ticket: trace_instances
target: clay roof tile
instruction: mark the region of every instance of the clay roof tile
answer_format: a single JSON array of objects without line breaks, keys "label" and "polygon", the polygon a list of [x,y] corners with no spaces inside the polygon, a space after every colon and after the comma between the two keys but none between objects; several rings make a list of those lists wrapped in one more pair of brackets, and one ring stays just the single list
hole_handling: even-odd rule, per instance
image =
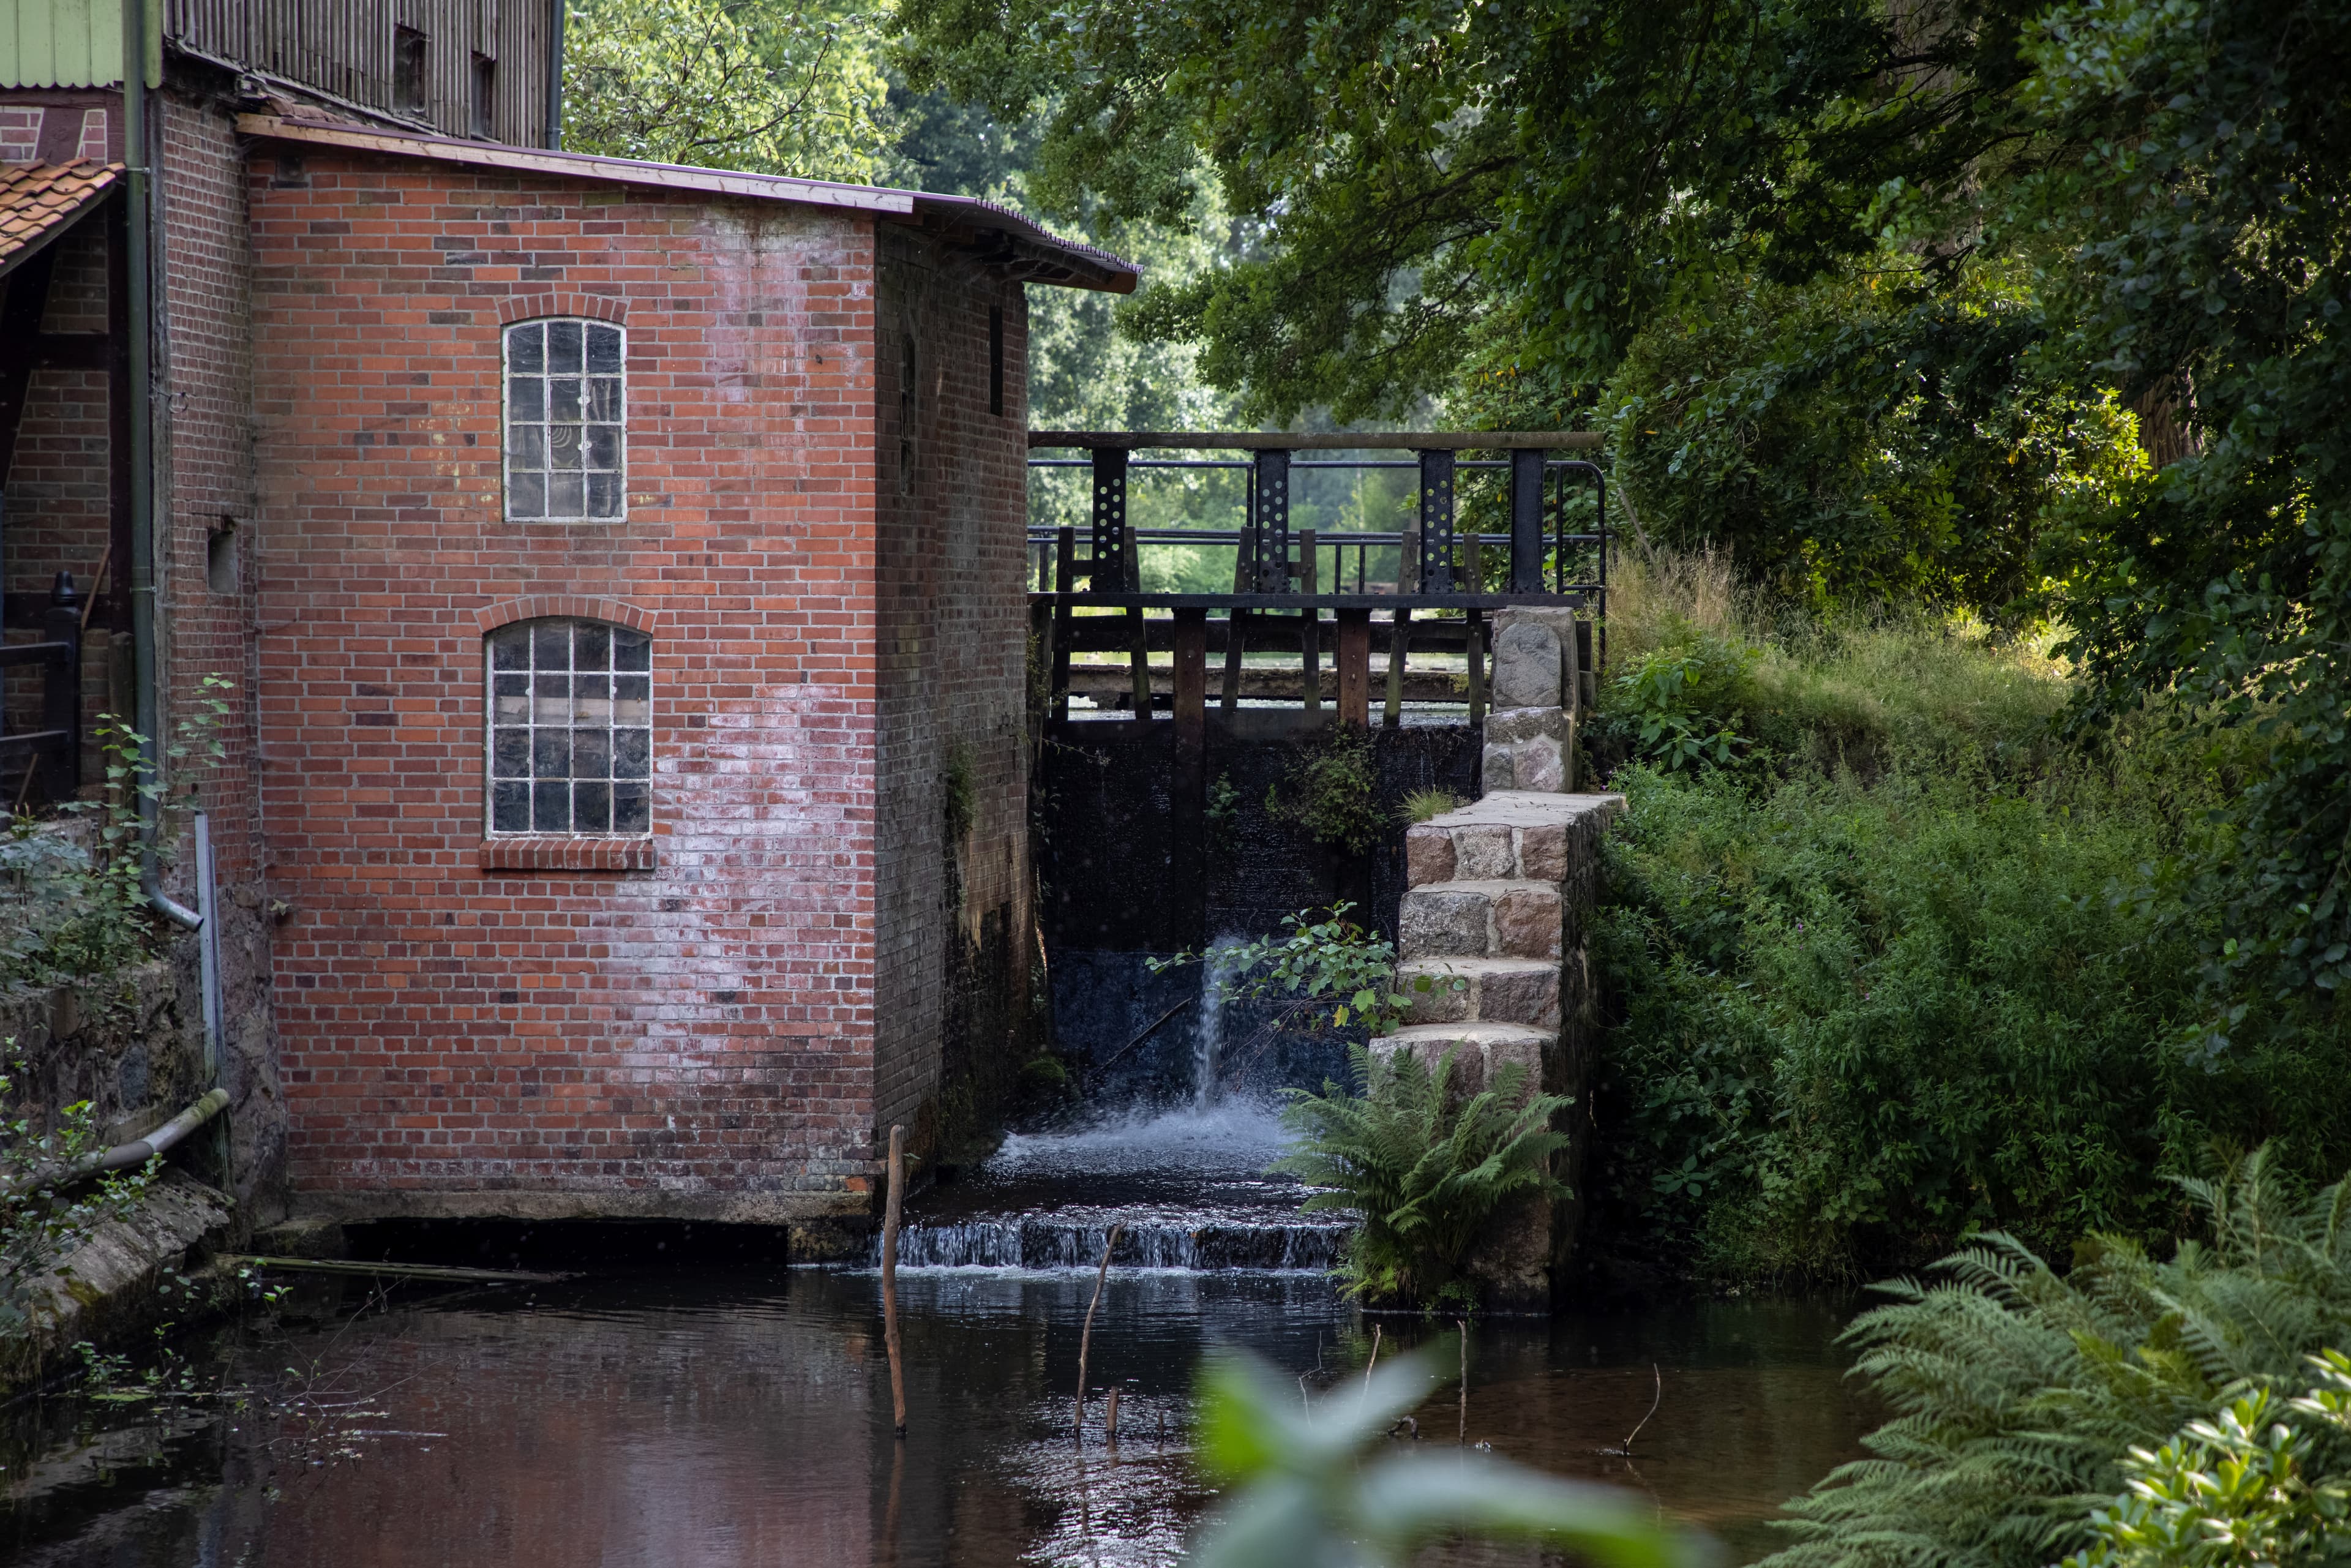
[{"label": "clay roof tile", "polygon": [[0,274],[6,273],[63,231],[117,183],[123,172],[122,165],[85,162],[68,165],[0,165]]}]

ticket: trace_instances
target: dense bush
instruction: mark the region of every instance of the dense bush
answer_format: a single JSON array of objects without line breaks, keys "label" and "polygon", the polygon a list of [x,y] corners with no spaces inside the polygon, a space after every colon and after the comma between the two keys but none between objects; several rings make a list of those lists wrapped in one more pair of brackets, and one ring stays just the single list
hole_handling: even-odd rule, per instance
[{"label": "dense bush", "polygon": [[[2278,1136],[2304,1170],[2351,1158],[2351,1110],[2336,1093],[2345,1042],[2321,1032],[2273,1032],[2222,1056],[2185,1050],[2181,1029],[2197,1019],[2195,957],[2210,914],[2167,893],[2161,865],[2198,834],[2208,796],[2192,768],[2152,773],[2129,755],[2050,757],[2026,720],[2038,704],[1982,679],[1941,684],[1982,698],[1975,726],[1930,712],[1939,654],[1918,638],[1882,628],[1857,635],[1879,666],[1910,664],[1912,679],[1868,682],[1901,715],[1851,700],[1835,662],[1774,648],[1736,688],[1732,712],[1702,718],[1765,737],[1740,765],[1684,774],[1630,765],[1614,776],[1631,809],[1612,841],[1594,958],[1612,996],[1604,1071],[1606,1196],[1619,1228],[1678,1239],[1699,1267],[1729,1274],[1836,1273],[1928,1257],[1973,1230],[1998,1227],[2055,1246],[2095,1228],[2143,1235],[2166,1224],[2174,1205],[2158,1174],[2183,1169],[2209,1139],[2246,1146]],[[1809,755],[1865,753],[1874,770],[1810,765]]]}]

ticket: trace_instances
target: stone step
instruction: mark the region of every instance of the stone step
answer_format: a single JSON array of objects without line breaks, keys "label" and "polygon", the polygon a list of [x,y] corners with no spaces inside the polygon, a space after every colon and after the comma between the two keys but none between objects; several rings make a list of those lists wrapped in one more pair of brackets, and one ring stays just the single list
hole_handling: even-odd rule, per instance
[{"label": "stone step", "polygon": [[1408,1050],[1433,1071],[1448,1051],[1454,1051],[1456,1085],[1467,1093],[1482,1090],[1494,1071],[1511,1062],[1526,1068],[1530,1093],[1541,1090],[1545,1060],[1557,1045],[1558,1031],[1502,1023],[1411,1024],[1368,1042],[1374,1055]]},{"label": "stone step", "polygon": [[1563,909],[1558,883],[1500,878],[1441,882],[1407,889],[1400,905],[1398,951],[1402,962],[1438,958],[1519,958],[1560,960],[1563,945]]},{"label": "stone step", "polygon": [[1478,801],[1411,826],[1406,834],[1407,885],[1420,886],[1458,880],[1521,879],[1558,883],[1597,856],[1601,824],[1624,804],[1621,795],[1564,794],[1506,790],[1491,793]]},{"label": "stone step", "polygon": [[[1409,997],[1408,1021],[1415,1025],[1495,1022],[1556,1030],[1561,1023],[1561,966],[1558,960],[1540,958],[1421,958],[1398,965],[1396,988]],[[1424,977],[1431,982],[1428,991],[1415,990],[1415,982]]]}]

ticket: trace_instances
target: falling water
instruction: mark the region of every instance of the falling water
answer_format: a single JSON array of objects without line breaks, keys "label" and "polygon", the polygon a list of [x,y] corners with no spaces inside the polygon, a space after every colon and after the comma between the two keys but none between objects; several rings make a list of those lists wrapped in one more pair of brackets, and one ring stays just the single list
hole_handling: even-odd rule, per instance
[{"label": "falling water", "polygon": [[1233,954],[1239,944],[1237,938],[1226,937],[1210,946],[1203,965],[1202,984],[1193,1035],[1193,1102],[1196,1109],[1206,1112],[1219,1097],[1218,1075],[1222,1066],[1225,990],[1237,973]]}]

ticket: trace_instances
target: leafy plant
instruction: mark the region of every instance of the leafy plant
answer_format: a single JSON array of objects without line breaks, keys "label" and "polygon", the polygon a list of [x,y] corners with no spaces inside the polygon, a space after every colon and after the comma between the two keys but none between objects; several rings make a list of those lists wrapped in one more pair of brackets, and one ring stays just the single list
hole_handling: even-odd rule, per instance
[{"label": "leafy plant", "polygon": [[1602,1568],[1699,1568],[1710,1559],[1702,1540],[1665,1527],[1648,1502],[1614,1488],[1562,1480],[1475,1452],[1386,1451],[1386,1436],[1438,1383],[1431,1357],[1425,1353],[1395,1358],[1372,1375],[1367,1387],[1301,1412],[1293,1390],[1259,1362],[1238,1354],[1213,1357],[1202,1370],[1198,1405],[1199,1462],[1213,1480],[1235,1492],[1206,1528],[1189,1561],[1204,1568],[1352,1568],[1411,1562],[1423,1545],[1460,1538],[1543,1542]]},{"label": "leafy plant", "polygon": [[1927,1282],[1902,1280],[1876,1287],[1894,1301],[1858,1318],[1846,1335],[1861,1350],[1855,1366],[1896,1415],[1864,1442],[1875,1457],[1844,1465],[1789,1507],[1799,1542],[1768,1560],[1773,1568],[1843,1568],[1856,1563],[1911,1568],[1965,1562],[1987,1568],[2035,1568],[2096,1544],[2095,1511],[2124,1491],[2133,1449],[2157,1450],[2179,1429],[2264,1390],[2277,1396],[2307,1386],[2306,1358],[2351,1333],[2351,1180],[2305,1198],[2261,1151],[2226,1165],[2216,1178],[2179,1183],[2210,1229],[2210,1240],[2182,1239],[2169,1261],[2157,1262],[2132,1239],[2093,1235],[2063,1277],[2015,1239],[1995,1232],[1940,1261]]},{"label": "leafy plant", "polygon": [[1669,771],[1695,771],[1703,766],[1724,766],[1732,761],[1742,743],[1737,730],[1739,708],[1748,695],[1750,678],[1761,655],[1758,650],[1734,644],[1712,633],[1702,633],[1689,642],[1647,653],[1616,680],[1613,714],[1635,731],[1636,755]]},{"label": "leafy plant", "polygon": [[1551,1124],[1570,1103],[1563,1096],[1528,1093],[1527,1070],[1520,1063],[1502,1064],[1478,1092],[1462,1092],[1455,1082],[1458,1048],[1449,1048],[1433,1071],[1409,1049],[1375,1055],[1361,1044],[1349,1046],[1353,1092],[1327,1081],[1322,1092],[1286,1088],[1285,1123],[1301,1138],[1301,1148],[1271,1166],[1320,1189],[1302,1207],[1307,1211],[1353,1211],[1361,1217],[1341,1272],[1350,1293],[1371,1301],[1427,1307],[1447,1303],[1475,1306],[1475,1288],[1460,1272],[1487,1220],[1507,1201],[1521,1196],[1566,1197],[1568,1189],[1550,1173],[1551,1157],[1569,1143]]},{"label": "leafy plant", "polygon": [[[1280,1026],[1308,1029],[1357,1027],[1377,1035],[1403,1022],[1413,996],[1392,988],[1396,959],[1394,946],[1345,917],[1353,905],[1343,900],[1329,908],[1326,920],[1315,920],[1312,909],[1282,918],[1287,936],[1219,944],[1206,955],[1186,952],[1171,958],[1145,960],[1154,974],[1192,963],[1209,963],[1213,983],[1225,999],[1274,1004]],[[1412,982],[1415,993],[1430,994],[1438,983],[1424,975]],[[1466,988],[1467,979],[1454,978],[1449,985],[1456,990]]]},{"label": "leafy plant", "polygon": [[1270,815],[1302,827],[1318,841],[1360,854],[1392,831],[1392,820],[1379,810],[1375,801],[1374,742],[1368,731],[1342,725],[1304,744],[1281,786],[1269,787],[1267,809]]},{"label": "leafy plant", "polygon": [[2094,1545],[2065,1559],[2063,1568],[2258,1568],[2270,1564],[2329,1564],[2351,1559],[2351,1479],[2343,1461],[2351,1457],[2351,1358],[2331,1349],[2307,1358],[2319,1380],[2302,1396],[2284,1401],[2268,1388],[2258,1388],[2206,1420],[2192,1421],[2159,1449],[2134,1448],[2122,1463],[2129,1490],[2113,1505],[2093,1511]]}]

